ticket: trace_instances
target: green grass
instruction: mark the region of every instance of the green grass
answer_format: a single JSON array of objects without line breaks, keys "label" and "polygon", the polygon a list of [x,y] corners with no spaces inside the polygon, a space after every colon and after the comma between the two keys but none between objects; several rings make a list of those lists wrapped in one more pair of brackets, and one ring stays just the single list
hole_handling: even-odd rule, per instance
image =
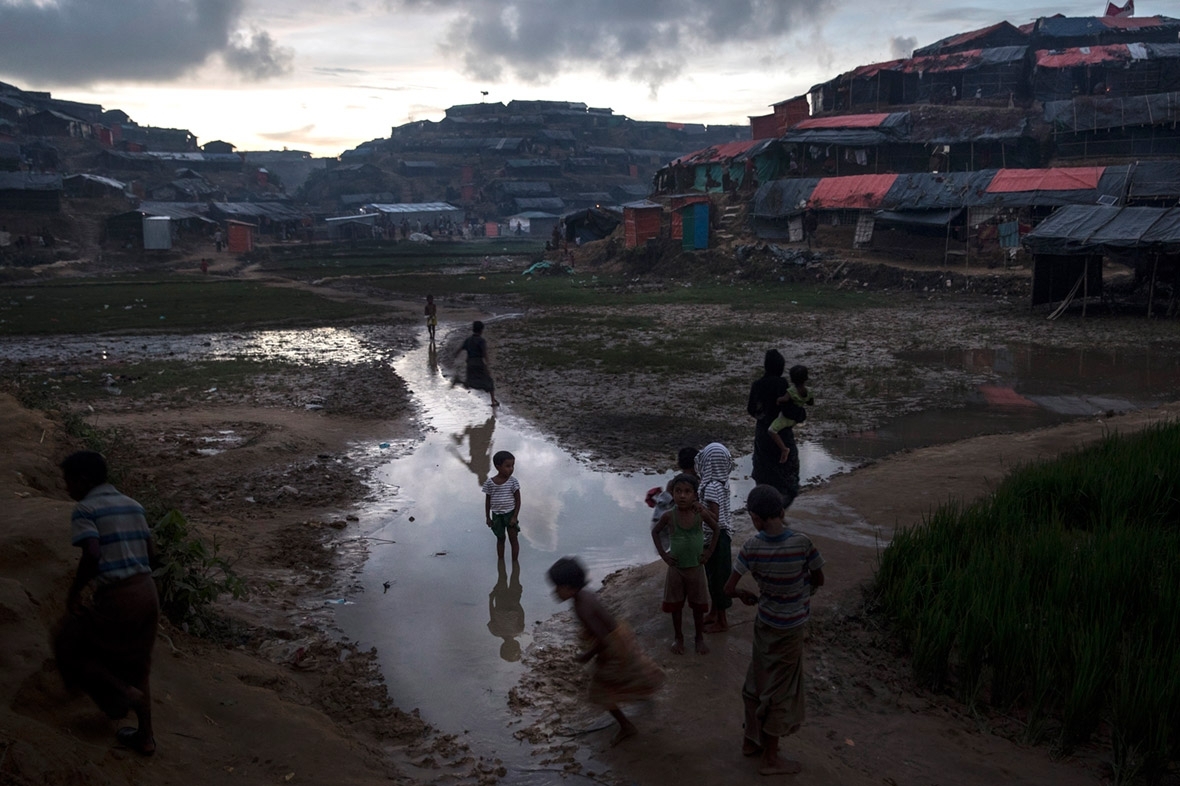
[{"label": "green grass", "polygon": [[65,334],[84,334],[117,331],[165,331],[187,332],[274,325],[318,324],[381,313],[377,306],[336,302],[300,290],[265,286],[255,282],[160,276],[47,284],[36,286],[0,286],[0,335]]},{"label": "green grass", "polygon": [[955,686],[964,701],[1020,711],[1027,719],[1029,740],[1051,737],[1064,749],[1088,741],[1104,723],[1110,730],[1112,760],[1118,782],[1157,776],[1180,752],[1180,424],[1170,422],[1131,436],[1112,436],[1091,447],[1047,463],[1020,468],[1009,475],[989,498],[969,506],[948,505],[937,510],[919,527],[898,533],[883,553],[873,589],[880,606],[910,649],[915,676],[934,687]]},{"label": "green grass", "polygon": [[787,319],[792,311],[814,309],[862,309],[879,305],[886,302],[875,295],[818,288],[813,285],[770,282],[758,286],[738,285],[711,282],[686,284],[673,281],[664,282],[657,287],[624,279],[575,274],[571,276],[523,276],[519,273],[485,273],[472,272],[449,275],[428,275],[421,272],[375,278],[368,283],[398,295],[418,298],[430,293],[440,297],[458,298],[464,296],[516,296],[526,303],[544,306],[596,307],[604,305],[634,307],[646,305],[685,304],[727,305],[736,311],[757,311]]}]

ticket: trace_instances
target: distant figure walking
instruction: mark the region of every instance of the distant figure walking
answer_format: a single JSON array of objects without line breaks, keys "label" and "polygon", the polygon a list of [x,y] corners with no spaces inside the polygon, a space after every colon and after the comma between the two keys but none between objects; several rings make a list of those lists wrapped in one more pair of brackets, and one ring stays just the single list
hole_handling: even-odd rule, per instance
[{"label": "distant figure walking", "polygon": [[424,309],[429,336],[429,341],[433,343],[436,337],[437,315],[437,306],[434,301],[434,295],[428,294],[426,298],[426,302]]},{"label": "distant figure walking", "polygon": [[[71,516],[71,540],[82,552],[67,598],[68,613],[53,641],[57,665],[68,689],[86,691],[109,718],[117,720],[134,710],[139,727],[121,727],[115,735],[120,744],[144,756],[155,753],[149,684],[151,657],[157,631],[159,603],[150,563],[153,553],[151,533],[141,506],[109,485],[107,463],[100,453],[82,450],[68,456],[60,465],[69,495],[78,502]],[[80,595],[92,581],[96,586],[92,605],[84,606]]]},{"label": "distant figure walking", "polygon": [[214,233],[213,238],[215,246],[216,251],[220,253],[223,247],[223,239],[224,237],[219,227]]},{"label": "distant figure walking", "polygon": [[464,382],[466,387],[487,391],[491,397],[491,406],[496,407],[500,406],[494,391],[495,385],[494,380],[489,371],[487,362],[488,350],[487,343],[483,336],[484,324],[478,320],[473,323],[472,330],[472,335],[467,338],[456,353],[456,358],[459,354],[466,353],[466,374]]}]

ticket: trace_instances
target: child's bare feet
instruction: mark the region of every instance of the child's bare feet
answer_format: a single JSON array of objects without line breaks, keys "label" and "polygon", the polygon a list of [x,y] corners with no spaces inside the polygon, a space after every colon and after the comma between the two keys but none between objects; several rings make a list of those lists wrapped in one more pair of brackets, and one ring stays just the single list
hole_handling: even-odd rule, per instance
[{"label": "child's bare feet", "polygon": [[639,731],[633,724],[629,722],[620,725],[620,727],[610,741],[610,746],[613,747],[625,740],[636,735]]},{"label": "child's bare feet", "polygon": [[708,654],[710,650],[702,637],[698,636],[695,640],[695,649],[697,654],[700,655]]},{"label": "child's bare feet", "polygon": [[710,625],[716,623],[716,615],[714,612],[710,612],[705,614],[702,621],[706,625]]},{"label": "child's bare feet", "polygon": [[728,624],[716,621],[705,625],[704,630],[708,633],[726,632],[729,628]]},{"label": "child's bare feet", "polygon": [[751,757],[760,755],[763,751],[763,746],[755,744],[752,740],[744,737],[742,747],[742,755],[746,757]]},{"label": "child's bare feet", "polygon": [[764,753],[759,769],[759,773],[763,775],[776,775],[780,774],[793,775],[801,772],[802,766],[800,762],[780,757],[777,754],[771,755]]},{"label": "child's bare feet", "polygon": [[679,655],[684,653],[684,642],[683,638],[675,638],[673,644],[671,647],[671,653]]}]

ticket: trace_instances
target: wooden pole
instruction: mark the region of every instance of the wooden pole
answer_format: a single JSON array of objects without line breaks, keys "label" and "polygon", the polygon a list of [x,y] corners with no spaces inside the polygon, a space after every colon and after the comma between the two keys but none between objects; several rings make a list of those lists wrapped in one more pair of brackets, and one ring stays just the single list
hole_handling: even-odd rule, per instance
[{"label": "wooden pole", "polygon": [[1147,308],[1147,317],[1152,318],[1154,292],[1158,267],[1159,256],[1157,253],[1154,257],[1152,277],[1149,289],[1149,300]]},{"label": "wooden pole", "polygon": [[1084,319],[1086,315],[1088,301],[1089,257],[1085,257],[1084,260],[1083,283],[1083,300],[1082,315]]}]

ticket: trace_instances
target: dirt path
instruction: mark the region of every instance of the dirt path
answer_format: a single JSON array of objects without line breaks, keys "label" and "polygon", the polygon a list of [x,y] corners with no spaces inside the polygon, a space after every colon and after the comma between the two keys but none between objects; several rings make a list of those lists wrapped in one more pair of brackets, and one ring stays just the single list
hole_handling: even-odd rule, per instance
[{"label": "dirt path", "polygon": [[[931,508],[949,499],[970,500],[985,494],[1015,465],[1052,457],[1115,431],[1130,431],[1180,415],[1180,404],[1114,418],[1087,420],[1024,434],[989,436],[898,455],[843,476],[801,495],[788,515],[793,525],[812,535],[825,557],[828,583],[813,601],[813,621],[807,651],[808,718],[800,734],[786,742],[785,751],[804,762],[804,773],[796,781],[825,786],[856,784],[951,784],[991,786],[997,782],[1035,784],[1094,784],[1105,779],[1104,750],[1098,744],[1056,761],[1048,747],[1023,745],[1019,723],[1009,718],[974,715],[952,699],[915,688],[901,656],[887,638],[862,617],[862,585],[871,578],[877,552],[874,546],[849,541],[878,534],[884,543],[896,529],[916,525]],[[546,623],[526,657],[531,672],[515,691],[518,705],[548,708],[524,736],[542,744],[552,762],[584,771],[607,765],[623,782],[645,784],[680,782],[711,786],[745,783],[757,778],[755,762],[740,757],[741,725],[740,689],[749,657],[753,610],[738,606],[730,633],[708,636],[713,651],[705,657],[669,655],[670,623],[658,609],[664,571],[661,563],[613,576],[602,590],[607,602],[636,628],[645,646],[668,671],[668,684],[656,699],[635,709],[643,735],[614,749],[607,748],[610,728],[571,740],[566,730],[600,727],[608,720],[579,703],[576,686],[584,684],[585,674],[570,663],[572,624],[568,612]],[[752,533],[747,516],[738,516],[739,542]],[[580,764],[579,742],[599,763]]]}]

